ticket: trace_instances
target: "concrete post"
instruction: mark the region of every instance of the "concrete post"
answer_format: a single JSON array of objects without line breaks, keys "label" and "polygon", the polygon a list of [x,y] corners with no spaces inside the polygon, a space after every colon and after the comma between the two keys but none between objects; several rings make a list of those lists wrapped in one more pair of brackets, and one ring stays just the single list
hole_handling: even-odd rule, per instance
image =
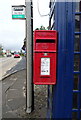
[{"label": "concrete post", "polygon": [[32,8],[31,10],[32,6],[32,1],[30,0],[26,0],[25,5],[26,3],[26,33],[27,31],[26,36],[26,49],[27,53],[26,62],[27,60],[26,69],[27,67],[26,75],[27,75],[26,79],[27,83],[26,81],[27,88],[26,86],[27,90],[27,95],[26,99],[27,97],[26,102],[26,111],[27,113],[31,113],[33,109],[33,103],[34,99],[33,94],[33,85],[32,80],[33,82],[33,76],[32,78],[33,74],[33,71],[32,73],[33,69],[32,66],[33,68],[33,39],[32,41],[33,36],[32,38],[33,32],[33,28],[32,24],[33,26],[32,20],[32,16],[33,18],[32,13]]}]

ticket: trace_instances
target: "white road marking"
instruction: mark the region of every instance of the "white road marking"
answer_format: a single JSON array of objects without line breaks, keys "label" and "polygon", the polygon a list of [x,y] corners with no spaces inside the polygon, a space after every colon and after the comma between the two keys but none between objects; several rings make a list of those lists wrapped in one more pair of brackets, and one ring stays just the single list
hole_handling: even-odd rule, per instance
[{"label": "white road marking", "polygon": [[9,99],[8,102],[13,100],[14,99]]}]

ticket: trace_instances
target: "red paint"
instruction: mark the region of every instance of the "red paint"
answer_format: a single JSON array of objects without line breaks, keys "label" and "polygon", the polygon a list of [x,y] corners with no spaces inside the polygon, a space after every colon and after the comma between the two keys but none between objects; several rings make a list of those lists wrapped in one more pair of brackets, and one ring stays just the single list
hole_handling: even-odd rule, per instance
[{"label": "red paint", "polygon": [[[47,85],[56,84],[56,62],[57,64],[56,60],[57,56],[56,58],[57,54],[57,31],[53,30],[37,30],[35,31],[34,32],[34,67],[33,71],[34,73],[33,80],[34,84],[41,85],[45,84]],[[42,65],[42,69],[41,67]]]}]

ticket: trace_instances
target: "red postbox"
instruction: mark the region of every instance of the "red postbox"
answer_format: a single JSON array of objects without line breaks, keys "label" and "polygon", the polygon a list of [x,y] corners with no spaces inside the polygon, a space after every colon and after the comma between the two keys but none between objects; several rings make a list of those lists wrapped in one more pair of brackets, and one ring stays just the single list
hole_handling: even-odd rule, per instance
[{"label": "red postbox", "polygon": [[38,85],[42,85],[46,84],[47,85],[56,84],[56,66],[57,60],[56,62],[57,56],[56,58],[57,54],[57,31],[53,30],[38,30],[34,31],[34,60],[33,79],[34,84]]}]

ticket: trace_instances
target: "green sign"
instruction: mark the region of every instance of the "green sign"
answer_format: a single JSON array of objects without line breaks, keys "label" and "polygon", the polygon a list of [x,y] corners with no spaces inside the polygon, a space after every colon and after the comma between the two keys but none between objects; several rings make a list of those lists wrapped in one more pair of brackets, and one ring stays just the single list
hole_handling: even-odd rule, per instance
[{"label": "green sign", "polygon": [[25,18],[25,15],[12,15],[12,19],[17,18],[21,18],[21,19]]}]

